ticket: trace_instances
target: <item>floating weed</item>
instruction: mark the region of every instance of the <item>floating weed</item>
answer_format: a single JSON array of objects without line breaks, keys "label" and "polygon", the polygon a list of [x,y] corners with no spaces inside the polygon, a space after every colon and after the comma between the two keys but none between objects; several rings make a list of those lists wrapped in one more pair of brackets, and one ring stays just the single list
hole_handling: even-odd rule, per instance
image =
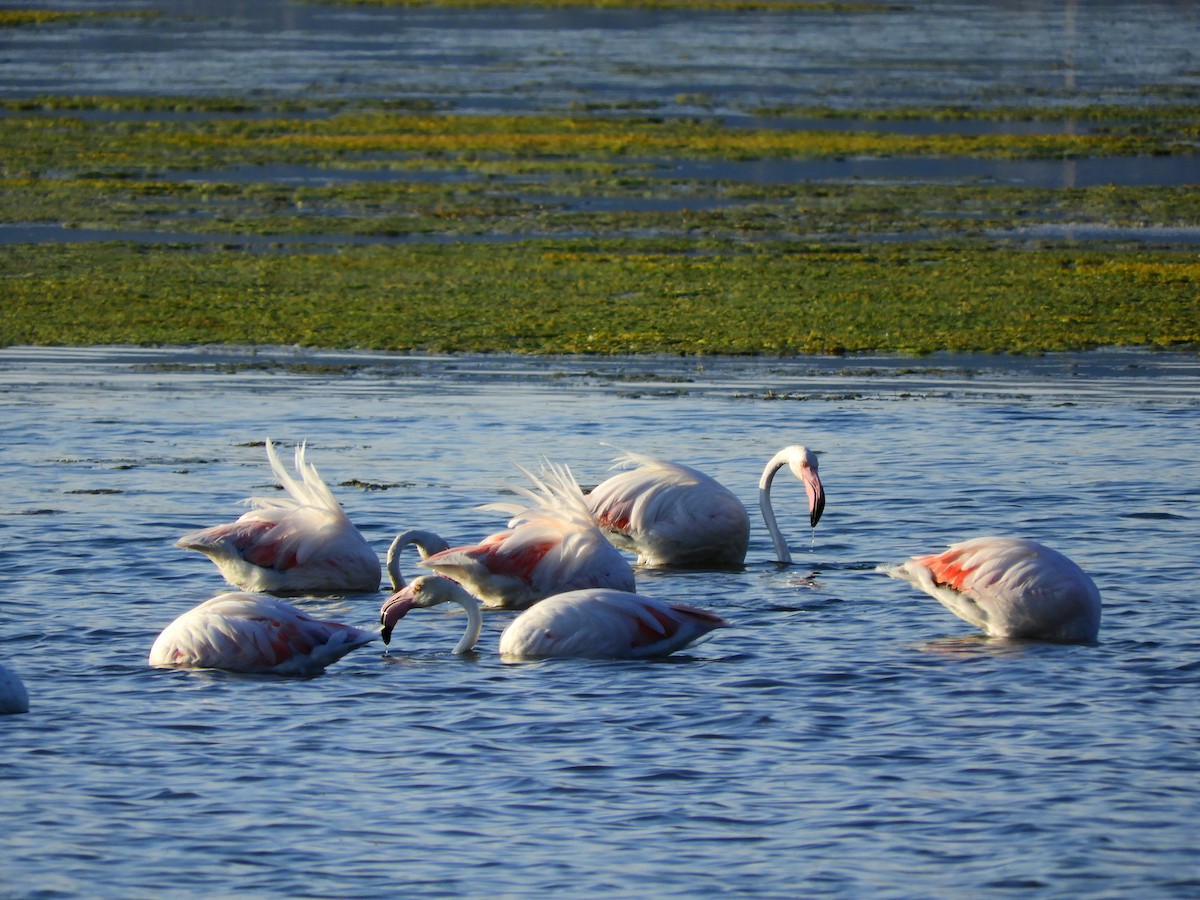
[{"label": "floating weed", "polygon": [[[726,127],[718,121],[630,117],[434,115],[376,108],[296,109],[307,115],[279,116],[220,99],[185,101],[206,116],[174,118],[170,100],[44,97],[40,106],[14,102],[0,121],[0,217],[9,224],[45,223],[155,232],[173,244],[97,243],[0,246],[0,281],[6,301],[0,344],[185,344],[214,342],[479,352],[749,354],[845,353],[866,350],[987,350],[1028,353],[1112,344],[1195,346],[1200,340],[1200,277],[1192,254],[1013,243],[1004,233],[1018,225],[1069,222],[1200,227],[1200,201],[1189,188],[1032,189],[990,184],[774,183],[679,177],[680,161],[904,154],[1053,156],[1191,152],[1184,112],[1161,127],[1138,116],[1079,135],[924,135]],[[302,165],[339,175],[309,184],[283,183],[273,168]],[[401,173],[395,179],[357,177],[367,168]],[[374,246],[355,246],[354,237],[379,238]],[[161,111],[125,120],[121,112]]]},{"label": "floating weed", "polygon": [[710,160],[821,159],[862,156],[898,157],[1074,158],[1195,153],[1195,134],[1181,134],[1177,127],[1129,127],[1084,134],[910,134],[893,132],[731,127],[717,122],[642,117],[417,115],[385,111],[342,112],[315,118],[262,118],[216,114],[202,119],[130,121],[41,114],[20,108],[0,119],[0,146],[8,176],[62,177],[125,172],[147,173],[243,166],[349,163],[420,165],[430,170],[505,166],[545,160],[627,162],[696,159]]},{"label": "floating weed", "polygon": [[1168,253],[1126,253],[1117,265],[1105,255],[1053,250],[976,250],[930,246],[885,247],[868,252],[773,245],[747,249],[730,244],[698,257],[686,242],[622,241],[553,242],[523,241],[505,245],[467,244],[343,248],[335,253],[248,254],[232,250],[102,244],[0,246],[7,315],[0,322],[0,344],[276,344],[449,352],[759,354],[838,353],[878,350],[924,353],[939,350],[1034,353],[1118,344],[1200,346],[1200,278],[1195,261]]},{"label": "floating weed", "polygon": [[29,26],[56,25],[66,25],[88,20],[120,18],[151,18],[159,14],[155,11],[133,10],[63,11],[36,9],[26,9],[18,10],[0,10],[0,28],[13,28]]}]

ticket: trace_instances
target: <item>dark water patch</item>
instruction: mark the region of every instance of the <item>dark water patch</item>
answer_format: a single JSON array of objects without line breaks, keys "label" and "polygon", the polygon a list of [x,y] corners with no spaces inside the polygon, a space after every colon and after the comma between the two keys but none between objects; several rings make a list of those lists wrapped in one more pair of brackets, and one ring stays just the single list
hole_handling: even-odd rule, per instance
[{"label": "dark water patch", "polygon": [[994,238],[1032,243],[1077,244],[1093,247],[1130,245],[1143,246],[1190,247],[1200,244],[1200,227],[1117,226],[1100,223],[1056,223],[1025,226],[988,232]]},{"label": "dark water patch", "polygon": [[[1184,186],[1197,183],[1197,162],[1193,156],[1150,156],[1086,158],[1065,160],[1017,160],[957,157],[861,157],[802,160],[761,159],[743,162],[730,160],[683,160],[664,165],[652,158],[623,160],[625,165],[665,179],[683,179],[712,183],[729,181],[757,185],[858,181],[877,183],[998,184],[1037,188],[1080,188],[1101,185],[1128,186]],[[193,172],[165,173],[164,178],[185,182],[322,186],[343,183],[427,182],[437,184],[472,183],[480,177],[473,171],[414,170],[407,168],[338,167],[336,162],[322,165],[276,164]],[[594,199],[582,201],[580,208],[669,211],[672,201],[659,199],[648,205],[634,198],[623,201]],[[516,188],[533,178],[505,179]],[[571,203],[571,198],[549,198],[547,202]]]},{"label": "dark water patch", "polygon": [[340,246],[366,246],[417,243],[439,244],[484,243],[502,244],[540,238],[582,238],[590,235],[567,233],[544,234],[536,233],[507,234],[499,233],[451,234],[434,234],[423,232],[366,235],[339,233],[290,235],[213,234],[201,232],[87,228],[53,224],[0,224],[0,244],[113,242],[152,245],[215,247],[227,250],[244,250],[252,252],[266,252],[307,250],[333,252]]},{"label": "dark water patch", "polygon": [[1061,160],[1007,160],[929,157],[909,158],[885,157],[782,161],[778,160],[691,162],[674,163],[668,171],[675,177],[702,180],[731,180],[760,185],[800,183],[810,181],[859,181],[875,183],[913,182],[917,183],[1018,185],[1024,187],[1068,189],[1104,185],[1127,186],[1175,186],[1196,184],[1200,170],[1195,157],[1132,157]]}]

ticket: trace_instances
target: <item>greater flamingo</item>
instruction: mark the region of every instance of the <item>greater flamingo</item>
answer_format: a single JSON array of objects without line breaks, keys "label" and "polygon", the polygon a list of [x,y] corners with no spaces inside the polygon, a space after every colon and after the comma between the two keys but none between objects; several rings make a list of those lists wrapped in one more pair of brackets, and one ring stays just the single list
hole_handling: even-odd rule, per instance
[{"label": "greater flamingo", "polygon": [[278,598],[245,592],[228,592],[208,600],[180,616],[164,629],[153,644],[148,661],[151,666],[161,667],[221,669],[240,673],[309,676],[320,674],[327,666],[377,637],[373,632],[334,622],[318,620]]},{"label": "greater flamingo", "polygon": [[[692,568],[737,568],[744,564],[750,533],[750,517],[746,508],[734,494],[710,476],[690,466],[628,452],[615,460],[617,465],[636,466],[611,477],[592,490],[587,500],[607,537],[618,547],[638,554],[638,565]],[[785,465],[803,482],[807,493],[810,525],[814,528],[823,513],[825,498],[815,453],[797,444],[778,451],[763,470],[759,487],[760,508],[780,563],[791,564],[791,555],[775,517],[770,495],[774,475]]]},{"label": "greater flamingo", "polygon": [[28,712],[29,704],[27,691],[21,679],[15,672],[0,664],[0,714],[16,714]]},{"label": "greater flamingo", "polygon": [[[731,624],[717,614],[680,603],[669,603],[634,593],[608,589],[583,589],[552,595],[517,616],[504,630],[499,640],[499,654],[506,659],[573,658],[654,658],[666,656],[706,638],[711,631]],[[468,624],[454,651],[460,655],[474,648],[483,624],[478,600],[453,580],[436,575],[420,577],[387,600],[381,609],[382,639],[387,643],[397,622],[412,608],[426,608],[445,602],[457,602],[468,613]]]},{"label": "greater flamingo", "polygon": [[1028,539],[988,536],[955,543],[942,553],[914,557],[901,565],[881,568],[885,574],[911,583],[939,601],[955,615],[994,637],[1035,639],[1065,642],[1095,642],[1101,620],[1101,598],[1095,583],[1074,562],[1058,552]]},{"label": "greater flamingo", "polygon": [[550,595],[581,588],[600,587],[633,592],[635,588],[634,572],[623,556],[602,534],[569,467],[545,462],[539,476],[521,468],[536,489],[514,488],[533,505],[499,502],[483,507],[513,514],[506,529],[486,537],[478,545],[457,547],[427,556],[421,564],[460,583],[487,606],[522,610]]},{"label": "greater flamingo", "polygon": [[312,465],[305,462],[305,444],[296,446],[295,465],[299,482],[284,469],[269,438],[265,441],[268,460],[287,496],[250,498],[247,503],[254,507],[232,523],[210,527],[182,536],[175,546],[204,553],[217,565],[227,582],[243,590],[281,594],[366,592],[379,590],[381,575],[380,561]]}]

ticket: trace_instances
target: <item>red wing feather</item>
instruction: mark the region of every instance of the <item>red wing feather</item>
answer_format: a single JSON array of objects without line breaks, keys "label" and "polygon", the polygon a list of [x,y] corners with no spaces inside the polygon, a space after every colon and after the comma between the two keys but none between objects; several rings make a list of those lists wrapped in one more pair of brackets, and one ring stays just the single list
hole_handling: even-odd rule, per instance
[{"label": "red wing feather", "polygon": [[533,571],[551,549],[558,545],[553,542],[542,542],[534,544],[527,544],[514,552],[504,552],[495,544],[479,548],[484,552],[479,555],[481,562],[494,574],[511,575],[527,582],[531,581]]},{"label": "red wing feather", "polygon": [[648,607],[645,611],[659,624],[660,628],[655,630],[642,616],[632,616],[636,624],[636,632],[631,641],[631,646],[640,647],[655,644],[674,636],[681,624],[679,620],[671,618],[659,611]]},{"label": "red wing feather", "polygon": [[929,569],[936,584],[946,586],[964,593],[967,589],[967,579],[973,573],[974,569],[960,565],[959,561],[962,555],[962,551],[950,551],[921,558],[916,561]]}]

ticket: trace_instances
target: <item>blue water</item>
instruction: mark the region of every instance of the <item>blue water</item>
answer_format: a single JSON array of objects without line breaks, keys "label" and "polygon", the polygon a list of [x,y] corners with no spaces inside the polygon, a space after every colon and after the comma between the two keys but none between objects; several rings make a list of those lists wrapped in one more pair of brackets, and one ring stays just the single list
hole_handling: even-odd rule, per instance
[{"label": "blue water", "polygon": [[[440,9],[257,0],[144,0],[122,7],[153,13],[150,17],[84,20],[71,26],[7,29],[0,58],[0,97],[110,93],[317,98],[368,97],[399,101],[426,101],[463,111],[579,109],[594,105],[642,104],[651,111],[708,115],[813,105],[845,108],[1162,103],[1195,96],[1200,60],[1200,10],[1192,3],[1163,0],[1068,0],[1058,3],[933,0],[891,5],[876,14],[851,14],[844,10],[787,15],[768,13],[699,14],[694,10]],[[63,0],[57,7],[94,10],[89,0]]]},{"label": "blue water", "polygon": [[[32,710],[0,719],[0,897],[686,897],[722,895],[756,897],[1194,897],[1199,894],[1200,582],[1200,363],[1195,356],[1112,352],[1025,360],[979,357],[766,360],[441,358],[224,348],[180,350],[0,350],[0,659],[24,678]],[[814,534],[805,524],[802,486],[779,479],[775,498],[797,565],[774,565],[765,528],[755,524],[747,568],[741,573],[638,572],[640,591],[708,606],[736,623],[705,644],[667,661],[499,663],[495,640],[511,613],[490,612],[477,654],[464,660],[450,653],[465,620],[440,608],[406,617],[388,653],[368,646],[310,681],[150,669],[145,660],[154,637],[173,617],[224,589],[214,565],[171,545],[186,530],[235,518],[240,500],[272,483],[259,440],[300,441],[379,553],[397,530],[420,525],[464,541],[498,528],[497,514],[481,510],[542,455],[569,463],[584,484],[602,480],[616,447],[672,456],[711,471],[756,510],[756,474],[776,448],[797,441],[819,449],[829,505]],[[933,602],[873,568],[981,532],[1028,535],[1070,555],[1097,580],[1106,608],[1096,647],[987,641]],[[372,628],[382,594],[297,602],[320,613]]]}]

